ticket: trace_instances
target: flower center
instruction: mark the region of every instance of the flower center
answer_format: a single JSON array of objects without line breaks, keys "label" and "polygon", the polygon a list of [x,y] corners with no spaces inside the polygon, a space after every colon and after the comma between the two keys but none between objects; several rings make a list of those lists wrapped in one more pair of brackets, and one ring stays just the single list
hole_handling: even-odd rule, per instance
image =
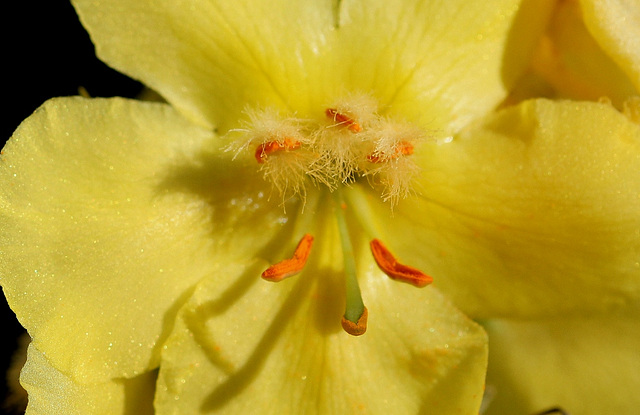
[{"label": "flower center", "polygon": [[246,128],[232,131],[242,135],[234,149],[239,153],[246,149],[252,151],[266,181],[271,183],[284,198],[298,194],[305,195],[308,184],[325,186],[334,191],[338,186],[348,185],[363,178],[372,186],[381,189],[382,199],[393,205],[410,194],[412,180],[418,170],[412,156],[415,146],[425,137],[422,131],[408,123],[395,120],[379,115],[375,101],[368,96],[356,96],[338,101],[332,105],[318,111],[318,120],[308,120],[280,114],[274,111],[250,111]]},{"label": "flower center", "polygon": [[[346,295],[346,306],[341,325],[348,334],[363,335],[367,328],[368,311],[364,304],[358,283],[355,257],[344,211],[347,206],[340,189],[364,178],[373,188],[382,187],[381,198],[393,204],[410,193],[411,181],[418,170],[413,158],[414,147],[424,136],[421,130],[407,123],[396,121],[379,115],[375,101],[367,96],[356,96],[339,101],[319,112],[324,116],[315,121],[283,116],[273,111],[249,111],[250,121],[245,128],[233,131],[242,133],[241,144],[235,147],[238,154],[245,150],[252,152],[265,180],[278,190],[284,198],[298,194],[305,197],[307,185],[326,186],[332,194],[336,222],[342,248]],[[432,278],[419,270],[399,263],[380,240],[373,238],[370,245],[372,255],[379,268],[392,279],[421,287],[431,284]],[[302,272],[312,249],[314,237],[306,233],[299,242],[291,257],[272,265],[263,272],[262,278],[268,281],[277,282]]]}]

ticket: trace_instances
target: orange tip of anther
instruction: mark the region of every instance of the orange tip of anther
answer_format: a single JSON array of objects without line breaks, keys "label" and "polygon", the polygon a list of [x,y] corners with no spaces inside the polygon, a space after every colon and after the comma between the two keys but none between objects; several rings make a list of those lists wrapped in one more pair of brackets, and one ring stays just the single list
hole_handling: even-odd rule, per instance
[{"label": "orange tip of anther", "polygon": [[349,334],[355,336],[359,336],[365,333],[367,328],[368,312],[367,308],[364,306],[364,310],[356,323],[346,319],[343,315],[341,322],[343,329]]},{"label": "orange tip of anther", "polygon": [[269,155],[282,150],[295,150],[301,147],[301,143],[291,138],[286,138],[281,141],[271,141],[260,144],[257,148],[254,155],[258,163],[264,163]]},{"label": "orange tip of anther", "polygon": [[380,269],[391,278],[395,280],[411,284],[417,287],[423,287],[429,284],[433,281],[432,277],[415,268],[401,264],[397,261],[393,255],[383,244],[380,240],[375,239],[370,242],[371,250],[374,258]]},{"label": "orange tip of anther", "polygon": [[374,163],[380,163],[394,159],[400,156],[406,156],[414,154],[414,146],[410,143],[406,141],[400,141],[394,149],[394,153],[389,155],[382,153],[374,153],[367,156],[367,161]]},{"label": "orange tip of anther", "polygon": [[295,275],[302,271],[306,263],[311,250],[314,238],[309,234],[305,234],[300,241],[297,246],[292,257],[284,260],[272,265],[263,272],[261,276],[265,280],[273,282],[278,282],[284,279]]},{"label": "orange tip of anther", "polygon": [[340,112],[336,109],[332,108],[328,108],[325,112],[326,116],[331,119],[338,124],[347,127],[351,131],[355,133],[362,131],[361,125],[354,119]]}]

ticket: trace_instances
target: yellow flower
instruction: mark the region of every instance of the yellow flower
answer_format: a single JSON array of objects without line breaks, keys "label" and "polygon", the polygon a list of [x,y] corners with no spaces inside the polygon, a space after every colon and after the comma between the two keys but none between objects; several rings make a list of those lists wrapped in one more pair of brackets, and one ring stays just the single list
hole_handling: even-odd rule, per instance
[{"label": "yellow flower", "polygon": [[[477,413],[481,401],[487,353],[486,334],[445,299],[442,292],[471,317],[536,317],[607,310],[639,299],[640,131],[623,115],[605,104],[530,101],[491,115],[524,72],[553,5],[550,1],[493,0],[489,3],[404,1],[123,1],[99,2],[80,0],[74,3],[103,60],[157,90],[170,104],[110,99],[52,99],[21,125],[4,149],[0,171],[1,282],[9,303],[33,338],[22,379],[30,394],[29,413],[141,413],[194,413],[218,410],[224,413]],[[432,286],[421,289],[386,278],[381,269],[394,278],[416,277],[421,285],[434,278]],[[370,314],[367,333],[357,337],[344,333],[362,334],[364,303]],[[271,281],[298,274],[279,283],[259,279],[261,272]],[[411,268],[399,265],[384,246]]]}]

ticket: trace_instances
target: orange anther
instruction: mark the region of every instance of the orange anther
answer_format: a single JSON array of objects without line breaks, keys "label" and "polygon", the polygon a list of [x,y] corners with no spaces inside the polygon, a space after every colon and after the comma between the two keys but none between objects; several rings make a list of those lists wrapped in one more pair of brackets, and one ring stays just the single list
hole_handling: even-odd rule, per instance
[{"label": "orange anther", "polygon": [[309,234],[305,234],[297,245],[292,258],[286,259],[271,266],[264,271],[261,275],[263,279],[274,282],[278,282],[286,278],[293,276],[302,271],[306,263],[311,250],[314,238]]},{"label": "orange anther", "polygon": [[359,336],[365,333],[367,328],[368,312],[367,308],[365,306],[363,312],[356,323],[352,322],[353,321],[347,320],[343,315],[341,322],[343,329],[349,334],[355,336]]},{"label": "orange anther", "polygon": [[429,284],[433,281],[433,278],[419,270],[402,264],[398,262],[388,249],[384,246],[380,240],[375,239],[370,242],[370,247],[374,258],[380,269],[392,279],[411,284],[417,287],[423,287]]},{"label": "orange anther", "polygon": [[337,124],[346,126],[350,130],[355,133],[362,131],[361,125],[354,119],[340,112],[336,109],[332,108],[328,108],[325,112],[326,116],[334,120]]},{"label": "orange anther", "polygon": [[394,159],[402,155],[409,155],[413,154],[414,150],[414,146],[410,143],[406,141],[401,141],[395,148],[393,154],[389,155],[382,153],[374,153],[367,156],[367,161],[374,163],[379,163]]},{"label": "orange anther", "polygon": [[301,143],[291,138],[286,138],[281,141],[271,141],[260,144],[257,148],[255,152],[255,157],[258,163],[264,163],[268,155],[278,151],[285,150],[294,150],[300,148]]}]

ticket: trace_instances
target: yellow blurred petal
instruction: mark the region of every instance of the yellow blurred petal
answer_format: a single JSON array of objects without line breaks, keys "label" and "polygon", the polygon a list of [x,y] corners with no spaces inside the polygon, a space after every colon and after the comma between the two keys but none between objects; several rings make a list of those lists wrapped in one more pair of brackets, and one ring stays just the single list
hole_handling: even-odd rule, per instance
[{"label": "yellow blurred petal", "polygon": [[529,61],[537,38],[544,29],[552,4],[551,0],[493,0],[489,3],[470,3],[462,0],[443,2],[405,1],[313,1],[283,0],[260,2],[247,0],[203,1],[115,1],[75,0],[75,5],[96,46],[98,55],[116,68],[142,81],[165,96],[176,107],[201,123],[218,127],[221,131],[237,127],[235,123],[246,105],[275,107],[304,116],[323,116],[323,109],[340,95],[350,92],[372,93],[395,111],[430,128],[459,128],[475,116],[485,113],[501,101]]},{"label": "yellow blurred petal", "polygon": [[227,259],[252,256],[281,229],[283,212],[277,201],[269,203],[262,192],[264,183],[256,174],[239,183],[236,163],[230,163],[228,153],[217,154],[213,134],[189,124],[168,106],[117,99],[101,100],[72,98],[51,100],[22,124],[3,150],[0,166],[0,238],[1,244],[0,281],[12,309],[54,366],[78,382],[92,382],[109,378],[134,376],[158,364],[160,343],[169,333],[176,312],[199,279],[214,274]]},{"label": "yellow blurred petal", "polygon": [[617,107],[621,108],[623,101],[638,92],[629,76],[625,75],[625,71],[607,53],[593,36],[585,25],[580,5],[577,1],[559,1],[549,26],[547,36],[543,38],[533,62],[534,69],[546,79],[555,89],[557,96],[575,99],[586,99],[595,101],[602,97],[607,97],[612,100]]},{"label": "yellow blurred petal", "polygon": [[428,288],[421,290],[405,284],[394,282],[377,270],[365,242],[358,244],[361,288],[369,314],[368,332],[357,338],[342,332],[340,324],[345,298],[341,254],[335,228],[323,221],[318,224],[315,244],[305,271],[297,276],[278,283],[265,282],[256,277],[267,264],[258,262],[248,267],[237,267],[234,278],[225,283],[208,280],[201,283],[180,313],[174,330],[163,352],[155,408],[159,415],[218,411],[227,414],[259,413],[264,414],[302,413],[315,414],[416,414],[477,414],[483,390],[485,366],[486,338],[483,331],[454,308],[435,290]]},{"label": "yellow blurred petal", "polygon": [[402,253],[435,279],[434,283],[462,309],[475,316],[525,316],[597,310],[619,305],[640,296],[640,127],[608,105],[582,102],[535,100],[499,112],[447,142],[426,144],[416,153],[424,170],[417,191],[421,197],[406,200],[398,205],[394,219],[385,223],[381,231],[393,251]]},{"label": "yellow blurred petal", "polygon": [[634,84],[637,91],[640,91],[640,4],[635,0],[581,0],[580,3],[582,7],[585,24],[595,39],[606,52],[620,67]]},{"label": "yellow blurred petal", "polygon": [[28,360],[21,373],[21,382],[29,394],[29,400],[26,415],[54,414],[75,415],[110,415],[114,414],[133,415],[153,414],[153,399],[157,375],[155,371],[143,374],[131,379],[119,379],[91,384],[79,384],[53,367],[49,362],[44,354],[31,344],[28,349]]},{"label": "yellow blurred petal", "polygon": [[637,355],[640,348],[640,319],[636,316],[630,317],[618,316],[553,320],[549,321],[521,322],[502,320],[489,321],[486,325],[491,343],[487,386],[495,393],[485,415],[502,414],[530,414],[558,405],[570,414],[593,415],[611,414],[622,415],[634,415],[640,407],[640,360]]}]

